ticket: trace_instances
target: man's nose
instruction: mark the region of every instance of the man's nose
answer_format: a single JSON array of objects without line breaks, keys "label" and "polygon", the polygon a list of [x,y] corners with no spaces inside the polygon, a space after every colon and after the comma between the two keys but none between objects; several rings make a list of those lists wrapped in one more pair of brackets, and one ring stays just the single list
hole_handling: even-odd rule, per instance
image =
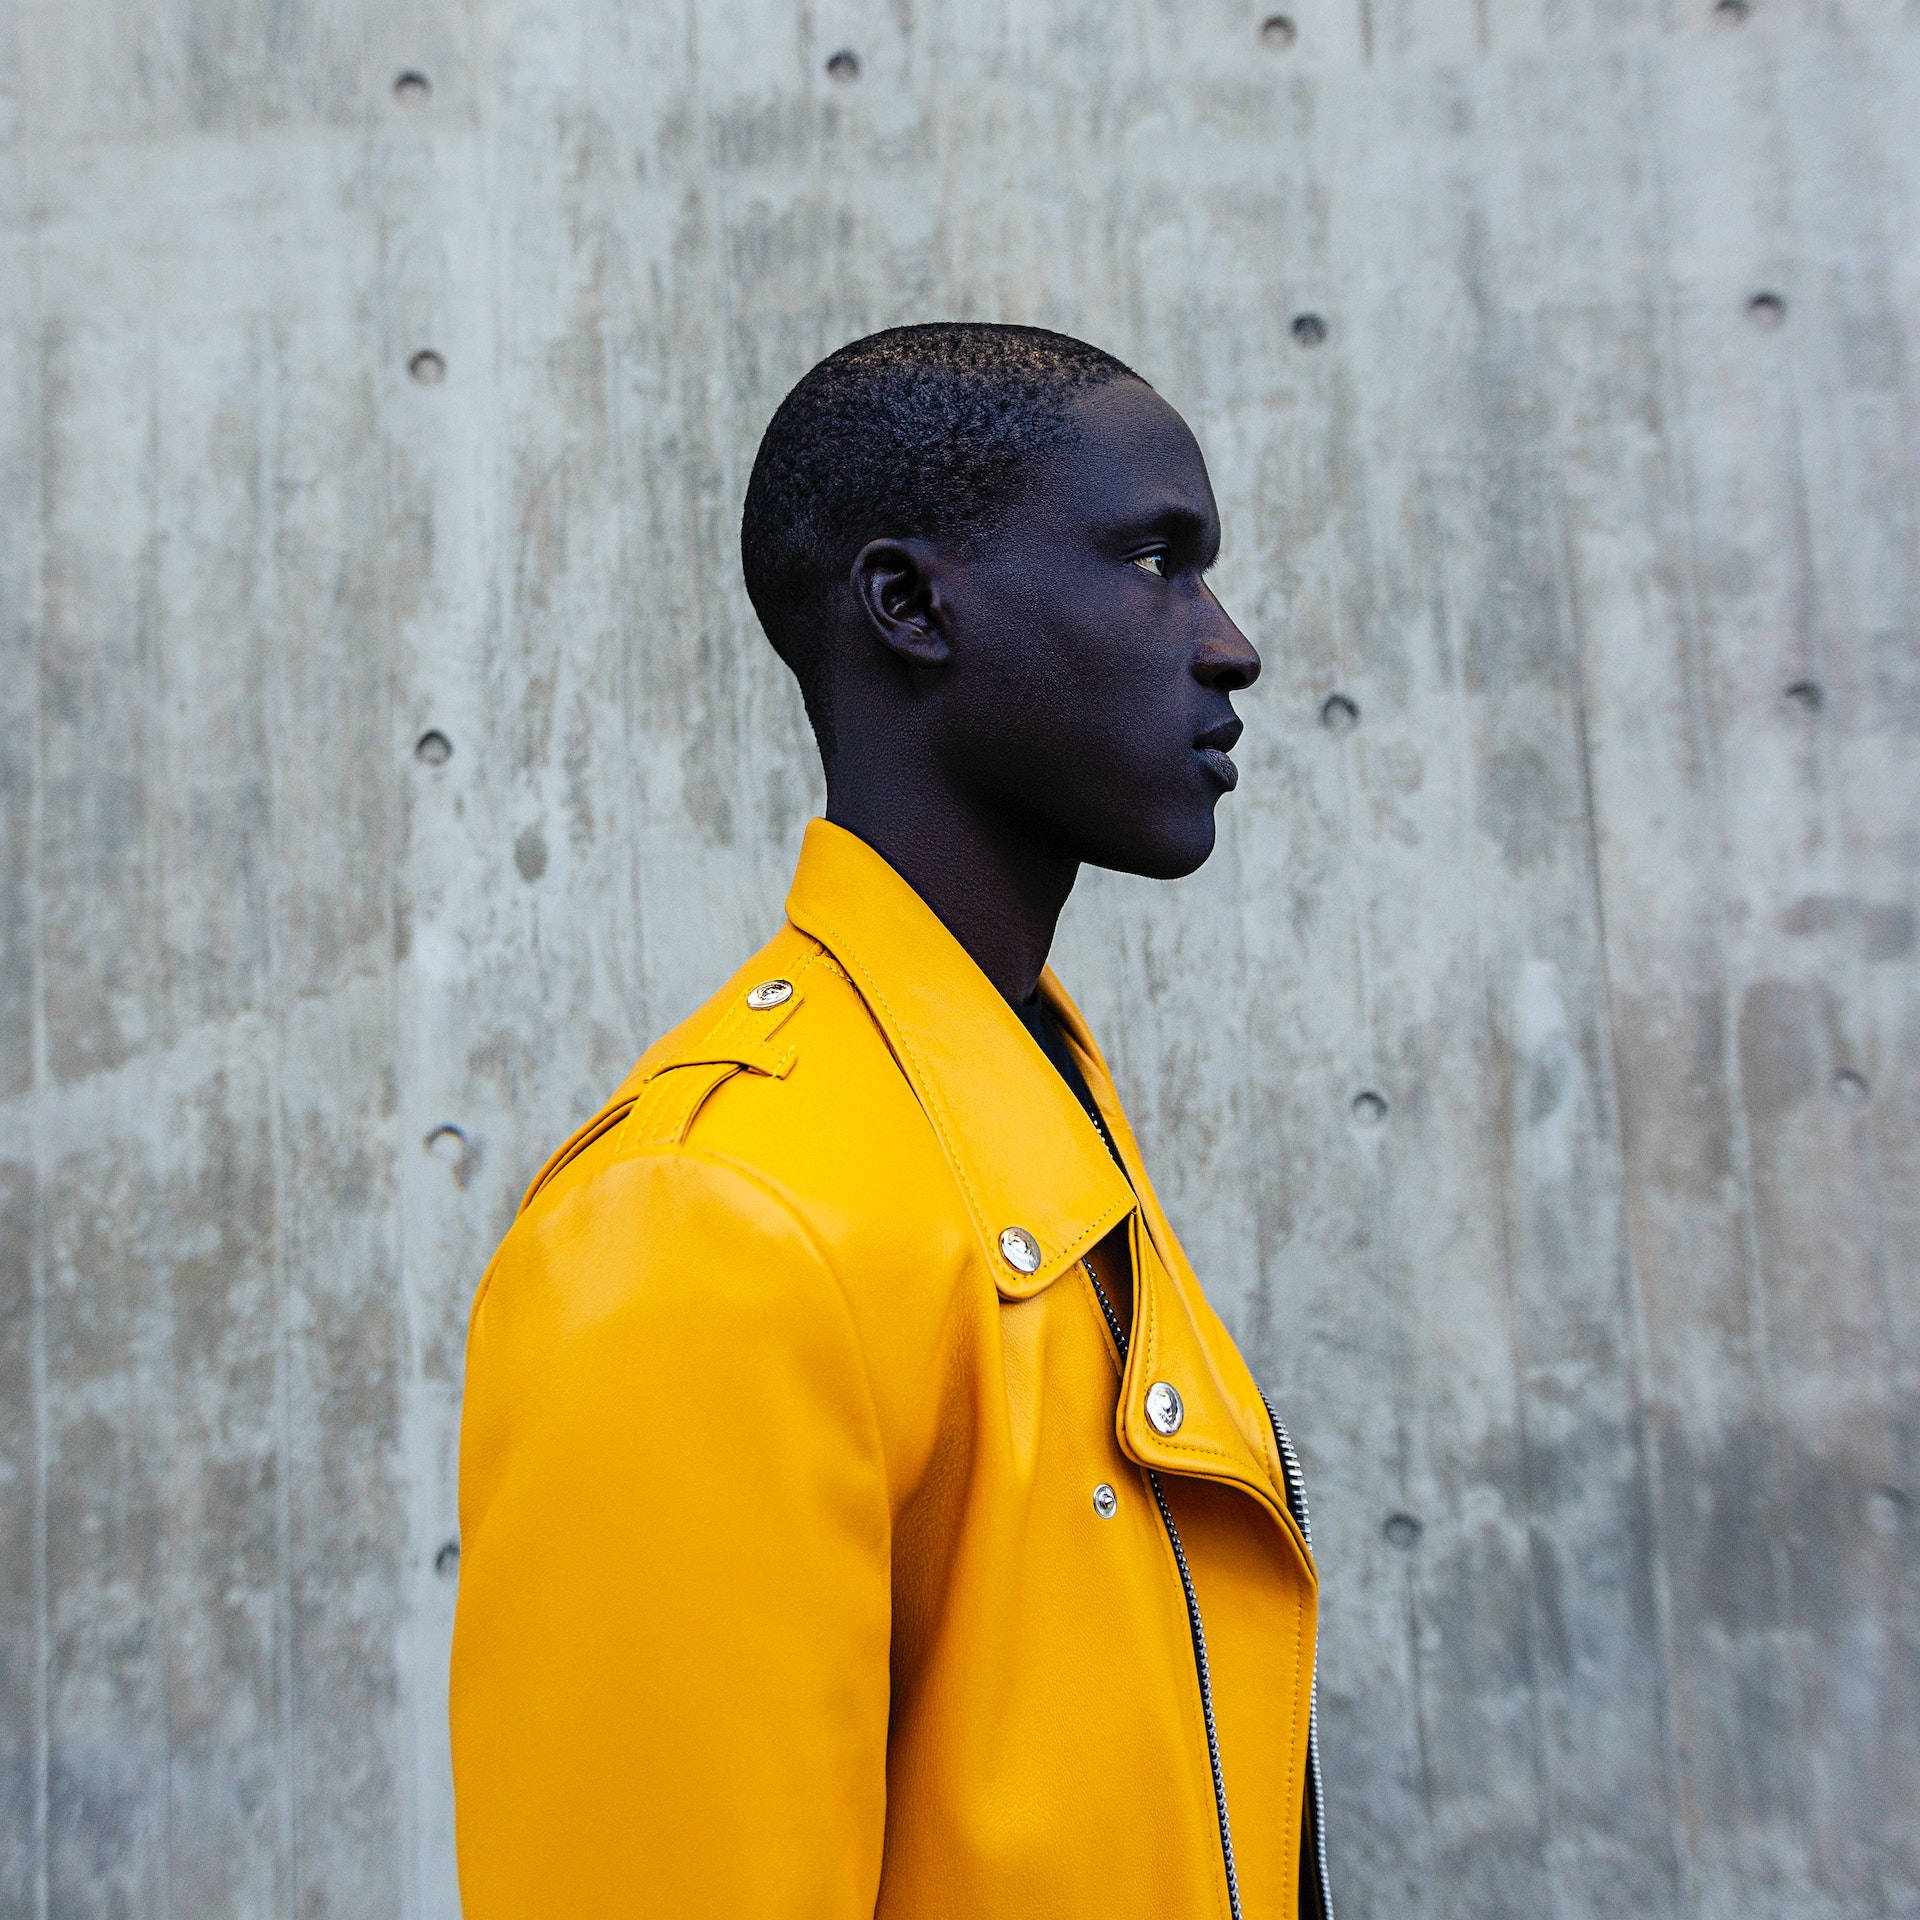
[{"label": "man's nose", "polygon": [[1194,676],[1206,686],[1231,694],[1251,686],[1260,674],[1262,664],[1259,654],[1208,589],[1206,593],[1206,614],[1194,663]]}]

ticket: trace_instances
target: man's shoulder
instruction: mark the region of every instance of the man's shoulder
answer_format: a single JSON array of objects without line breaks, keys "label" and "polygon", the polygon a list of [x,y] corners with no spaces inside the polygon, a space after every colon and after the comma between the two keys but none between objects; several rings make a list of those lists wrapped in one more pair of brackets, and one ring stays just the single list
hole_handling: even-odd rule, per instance
[{"label": "man's shoulder", "polygon": [[866,1003],[829,951],[789,923],[697,1011],[653,1044],[609,1101],[561,1146],[528,1190],[521,1213],[553,1208],[621,1163],[643,1154],[677,1156],[695,1167],[726,1168],[781,1200],[840,1274],[852,1280],[888,1248],[902,1252],[964,1237],[964,1206],[939,1140]]},{"label": "man's shoulder", "polygon": [[936,1132],[858,992],[821,944],[788,926],[697,1013],[651,1047],[616,1095],[563,1146],[533,1185],[483,1284],[474,1317],[490,1297],[495,1349],[512,1348],[536,1374],[549,1347],[642,1317],[656,1332],[724,1316],[745,1335],[806,1355],[836,1326],[857,1345],[895,1469],[910,1481],[930,1447],[942,1340],[956,1289],[979,1288],[977,1252],[964,1197]]}]

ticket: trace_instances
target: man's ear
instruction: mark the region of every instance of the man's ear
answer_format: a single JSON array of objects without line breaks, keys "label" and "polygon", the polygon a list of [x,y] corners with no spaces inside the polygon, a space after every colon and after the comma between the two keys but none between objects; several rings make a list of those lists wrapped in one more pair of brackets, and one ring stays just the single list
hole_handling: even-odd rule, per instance
[{"label": "man's ear", "polygon": [[951,637],[947,604],[942,588],[938,551],[932,542],[920,539],[883,538],[868,543],[855,557],[850,572],[850,587],[868,628],[878,643],[911,668],[932,669],[945,666],[951,659]]}]

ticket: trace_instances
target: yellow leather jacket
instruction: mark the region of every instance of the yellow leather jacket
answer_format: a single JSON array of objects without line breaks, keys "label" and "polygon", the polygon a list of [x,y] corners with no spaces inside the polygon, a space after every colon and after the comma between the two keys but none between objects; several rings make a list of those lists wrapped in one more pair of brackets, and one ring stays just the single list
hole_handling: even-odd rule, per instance
[{"label": "yellow leather jacket", "polygon": [[1104,1920],[1287,1920],[1316,1906],[1318,1797],[1308,1761],[1317,1586],[1290,1449],[1161,1214],[1099,1051],[1051,974],[1042,989],[1117,1142],[1125,1177],[1017,1017],[920,898],[857,837],[821,821],[810,827],[781,932],[711,1002],[646,1054],[615,1098],[548,1163],[484,1280],[473,1311],[460,1473],[463,1551],[451,1686],[459,1861],[467,1920],[652,1916]]}]

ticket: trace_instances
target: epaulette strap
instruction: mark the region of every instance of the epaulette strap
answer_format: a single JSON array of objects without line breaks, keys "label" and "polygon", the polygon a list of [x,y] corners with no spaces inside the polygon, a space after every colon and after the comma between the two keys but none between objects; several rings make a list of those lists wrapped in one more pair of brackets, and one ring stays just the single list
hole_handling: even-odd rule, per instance
[{"label": "epaulette strap", "polygon": [[795,978],[764,981],[734,1001],[698,1047],[662,1064],[644,1082],[622,1131],[622,1153],[682,1144],[706,1099],[728,1078],[741,1071],[782,1079],[794,1064],[795,1048],[775,1046],[775,1036],[798,1008],[803,998],[797,979],[814,955],[794,969]]},{"label": "epaulette strap", "polygon": [[727,1079],[747,1068],[737,1060],[721,1059],[674,1065],[649,1080],[632,1106],[623,1129],[620,1147],[623,1154],[682,1144],[705,1100]]},{"label": "epaulette strap", "polygon": [[[776,1046],[774,1037],[801,1004],[800,976],[821,957],[818,949],[794,967],[794,978],[763,982],[735,1000],[700,1041],[654,1064],[630,1098],[613,1103],[574,1135],[551,1159],[523,1198],[522,1209],[572,1160],[615,1128],[621,1129],[620,1155],[682,1144],[704,1103],[727,1078],[742,1071],[776,1079],[784,1078],[794,1063],[796,1048]],[[775,997],[768,989],[783,988],[785,992]]]}]

